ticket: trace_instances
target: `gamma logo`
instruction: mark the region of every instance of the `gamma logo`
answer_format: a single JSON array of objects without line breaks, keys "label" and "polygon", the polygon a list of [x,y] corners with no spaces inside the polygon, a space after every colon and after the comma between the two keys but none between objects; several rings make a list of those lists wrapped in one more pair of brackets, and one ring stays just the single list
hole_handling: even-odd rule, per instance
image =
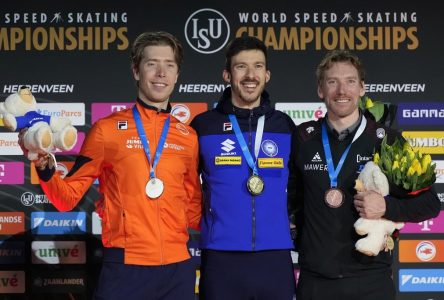
[{"label": "gamma logo", "polygon": [[214,53],[222,49],[226,44],[230,36],[230,27],[226,18],[219,11],[208,8],[204,8],[193,13],[186,22],[184,30],[185,36],[188,43],[192,48],[198,52],[205,54],[209,54]]}]

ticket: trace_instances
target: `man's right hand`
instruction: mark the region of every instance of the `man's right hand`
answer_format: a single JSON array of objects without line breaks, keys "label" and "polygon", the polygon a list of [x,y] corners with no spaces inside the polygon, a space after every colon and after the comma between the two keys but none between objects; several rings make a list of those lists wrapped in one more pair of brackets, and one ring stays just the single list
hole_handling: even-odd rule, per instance
[{"label": "man's right hand", "polygon": [[[49,161],[52,157],[47,153],[39,153],[37,159],[32,161],[38,169],[43,170],[48,166]],[[28,129],[29,128],[24,128],[19,132],[18,137],[18,143],[23,152],[26,158],[27,157],[28,159],[28,149],[25,148],[24,143],[24,137]]]}]

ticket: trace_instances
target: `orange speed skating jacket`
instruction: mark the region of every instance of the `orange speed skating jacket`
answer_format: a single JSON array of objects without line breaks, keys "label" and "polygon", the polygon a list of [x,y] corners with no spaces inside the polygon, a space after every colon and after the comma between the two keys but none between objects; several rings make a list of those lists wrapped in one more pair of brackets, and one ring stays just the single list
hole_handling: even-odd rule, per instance
[{"label": "orange speed skating jacket", "polygon": [[[47,196],[56,208],[61,211],[68,211],[74,208],[94,181],[99,177],[99,189],[103,196],[102,231],[102,240],[105,247],[124,248],[124,263],[139,265],[160,265],[173,263],[185,260],[190,257],[187,248],[188,228],[198,229],[201,215],[201,192],[198,174],[198,143],[195,131],[172,117],[164,148],[155,171],[157,177],[164,182],[164,193],[158,198],[153,200],[147,197],[145,187],[149,179],[149,164],[135,125],[131,109],[126,109],[96,122],[86,137],[79,156],[70,173],[63,180],[57,172],[47,181],[41,176],[40,183]],[[163,126],[169,112],[165,111],[160,112],[138,100],[136,104],[140,113],[145,132],[149,142],[151,157],[153,159]]]}]

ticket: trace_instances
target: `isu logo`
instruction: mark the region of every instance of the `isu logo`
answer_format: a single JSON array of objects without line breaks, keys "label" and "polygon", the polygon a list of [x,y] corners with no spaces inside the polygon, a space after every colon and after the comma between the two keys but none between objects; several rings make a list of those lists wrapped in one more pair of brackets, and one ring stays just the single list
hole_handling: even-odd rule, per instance
[{"label": "isu logo", "polygon": [[186,22],[184,32],[185,30],[185,36],[188,43],[192,48],[198,52],[205,54],[209,54],[217,52],[225,46],[230,36],[230,27],[226,18],[218,11],[208,8],[204,8],[193,13]]}]

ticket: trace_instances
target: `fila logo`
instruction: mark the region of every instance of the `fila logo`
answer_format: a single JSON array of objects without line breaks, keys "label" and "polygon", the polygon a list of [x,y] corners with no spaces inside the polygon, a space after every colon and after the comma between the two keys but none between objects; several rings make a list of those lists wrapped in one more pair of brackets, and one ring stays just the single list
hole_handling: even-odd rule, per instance
[{"label": "fila logo", "polygon": [[226,152],[229,152],[233,150],[236,147],[232,146],[236,143],[235,142],[229,139],[227,139],[221,143],[223,147],[220,148]]},{"label": "fila logo", "polygon": [[223,123],[223,131],[231,131],[232,129],[232,123]]},{"label": "fila logo", "polygon": [[319,152],[316,152],[316,153],[312,159],[311,161],[314,162],[322,162],[322,158],[320,156]]},{"label": "fila logo", "polygon": [[117,124],[117,129],[120,130],[127,130],[128,128],[128,122],[126,121],[118,121]]}]

